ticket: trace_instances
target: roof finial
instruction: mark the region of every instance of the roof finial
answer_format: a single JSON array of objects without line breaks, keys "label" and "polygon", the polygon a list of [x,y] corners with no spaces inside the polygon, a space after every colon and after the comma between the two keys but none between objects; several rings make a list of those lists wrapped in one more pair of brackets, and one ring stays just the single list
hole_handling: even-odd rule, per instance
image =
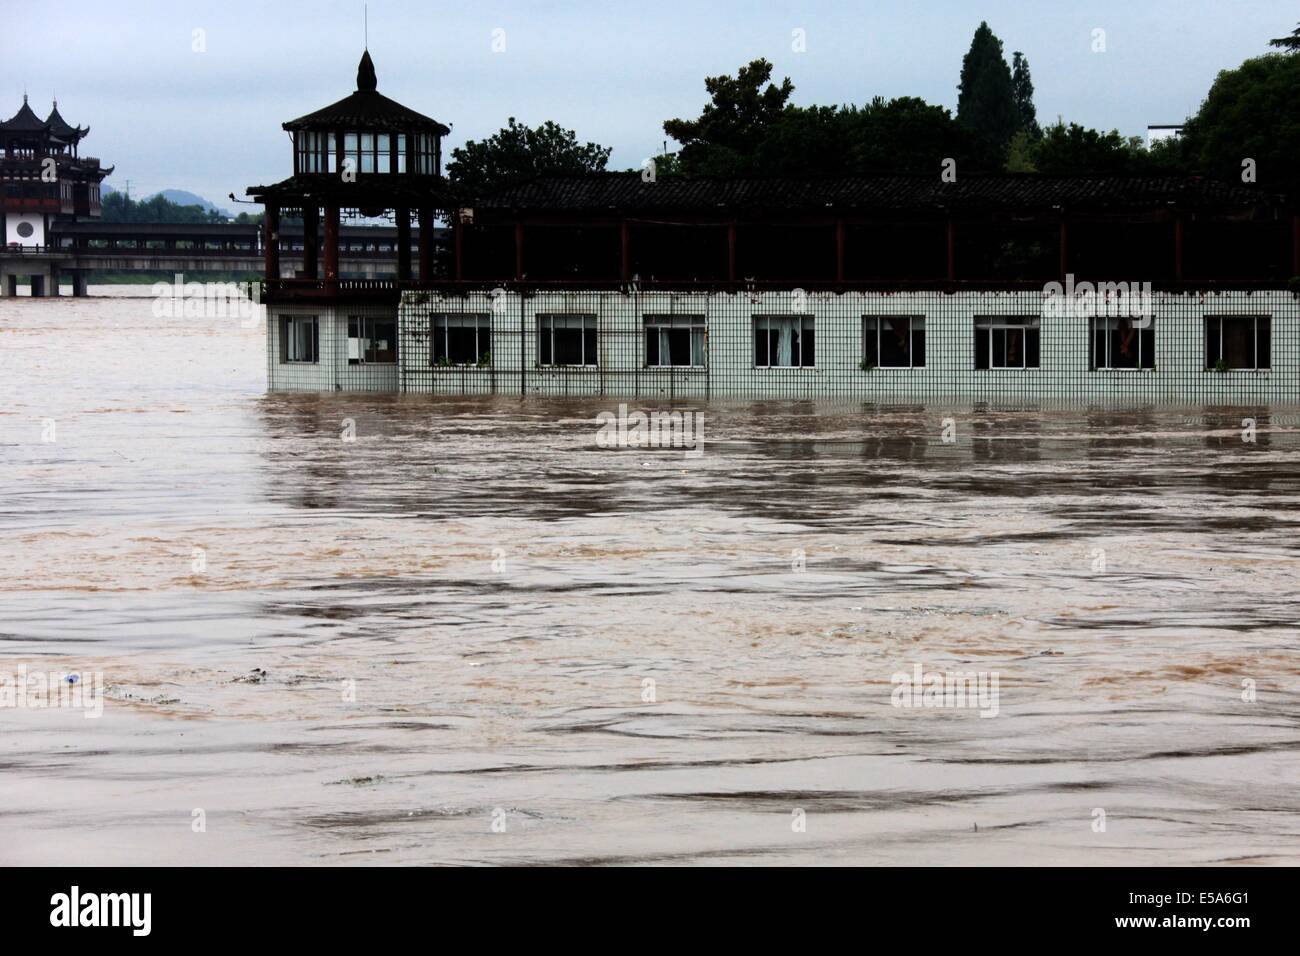
[{"label": "roof finial", "polygon": [[358,67],[357,78],[357,91],[375,91],[377,87],[377,79],[372,59],[366,49],[363,54]]}]

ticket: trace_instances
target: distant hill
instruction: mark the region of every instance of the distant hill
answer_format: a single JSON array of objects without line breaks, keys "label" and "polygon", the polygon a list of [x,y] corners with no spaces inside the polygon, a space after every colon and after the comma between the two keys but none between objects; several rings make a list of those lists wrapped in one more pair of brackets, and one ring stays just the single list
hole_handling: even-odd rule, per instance
[{"label": "distant hill", "polygon": [[166,189],[154,194],[180,206],[191,206],[196,205],[201,207],[206,211],[215,211],[224,219],[232,218],[232,214],[228,210],[218,207],[208,200],[194,193],[178,189]]}]

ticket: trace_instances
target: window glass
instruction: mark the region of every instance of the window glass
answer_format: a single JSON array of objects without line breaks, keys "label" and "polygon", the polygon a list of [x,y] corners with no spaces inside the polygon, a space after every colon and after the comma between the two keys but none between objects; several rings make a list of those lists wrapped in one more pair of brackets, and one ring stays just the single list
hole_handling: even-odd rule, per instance
[{"label": "window glass", "polygon": [[756,367],[813,367],[815,363],[815,319],[810,316],[778,316],[753,316],[754,340],[754,363]]},{"label": "window glass", "polygon": [[702,367],[706,366],[707,342],[706,316],[702,315],[648,315],[644,317],[645,333],[645,363],[647,367]]}]

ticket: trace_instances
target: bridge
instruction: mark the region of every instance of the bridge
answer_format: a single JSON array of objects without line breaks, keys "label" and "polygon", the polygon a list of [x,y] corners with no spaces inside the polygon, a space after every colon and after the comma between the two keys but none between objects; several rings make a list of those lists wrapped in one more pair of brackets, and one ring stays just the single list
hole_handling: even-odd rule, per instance
[{"label": "bridge", "polygon": [[[58,296],[61,279],[71,277],[74,296],[85,296],[88,273],[97,271],[182,273],[186,276],[207,272],[243,272],[263,274],[266,253],[260,224],[151,224],[84,222],[56,222],[49,233],[49,245],[0,247],[0,297],[17,295],[20,277],[28,278],[33,296]],[[340,270],[344,277],[369,280],[396,277],[398,262],[398,229],[394,226],[343,226],[339,228]],[[278,241],[282,278],[297,278],[305,267],[305,242],[301,229],[287,224]],[[410,229],[411,251],[418,251],[419,229]],[[445,242],[444,229],[435,229],[435,244]]]}]

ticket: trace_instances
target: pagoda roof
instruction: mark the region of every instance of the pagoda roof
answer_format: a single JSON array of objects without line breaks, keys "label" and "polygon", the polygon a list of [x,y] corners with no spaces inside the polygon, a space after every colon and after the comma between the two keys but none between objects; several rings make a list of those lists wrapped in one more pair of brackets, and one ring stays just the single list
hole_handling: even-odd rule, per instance
[{"label": "pagoda roof", "polygon": [[432,176],[393,176],[385,175],[359,176],[355,182],[346,182],[340,176],[297,175],[274,184],[250,186],[245,192],[257,202],[273,202],[285,207],[296,207],[306,202],[320,206],[335,204],[343,208],[390,208],[405,206],[414,209],[424,206],[439,208],[452,208],[459,204],[443,178]]},{"label": "pagoda roof", "polygon": [[16,114],[8,120],[0,123],[0,132],[9,133],[42,133],[49,132],[49,124],[41,119],[32,111],[24,94],[22,106]]},{"label": "pagoda roof", "polygon": [[64,120],[58,110],[57,101],[55,99],[51,112],[45,121],[54,135],[62,139],[76,141],[86,136],[89,132],[89,127],[83,129],[79,127],[73,127]]},{"label": "pagoda roof", "polygon": [[283,128],[289,131],[350,131],[355,130],[405,132],[428,132],[444,135],[450,132],[450,128],[379,93],[373,63],[367,50],[363,54],[358,69],[357,90],[348,96],[318,110],[284,123]]}]

